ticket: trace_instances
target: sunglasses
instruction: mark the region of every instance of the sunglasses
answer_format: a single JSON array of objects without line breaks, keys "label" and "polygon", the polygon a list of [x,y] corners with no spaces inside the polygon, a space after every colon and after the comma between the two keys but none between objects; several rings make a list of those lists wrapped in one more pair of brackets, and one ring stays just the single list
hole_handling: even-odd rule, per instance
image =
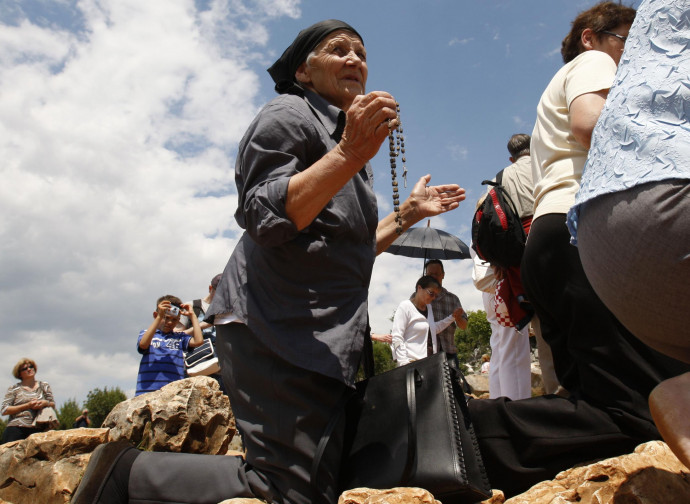
[{"label": "sunglasses", "polygon": [[20,372],[26,371],[30,369],[34,369],[36,368],[32,365],[27,365],[20,368]]},{"label": "sunglasses", "polygon": [[435,298],[437,295],[437,293],[428,289],[423,289],[433,298]]},{"label": "sunglasses", "polygon": [[616,33],[609,31],[604,31],[600,32],[602,33],[616,37],[624,43],[626,42],[627,38],[627,36],[620,35]]}]

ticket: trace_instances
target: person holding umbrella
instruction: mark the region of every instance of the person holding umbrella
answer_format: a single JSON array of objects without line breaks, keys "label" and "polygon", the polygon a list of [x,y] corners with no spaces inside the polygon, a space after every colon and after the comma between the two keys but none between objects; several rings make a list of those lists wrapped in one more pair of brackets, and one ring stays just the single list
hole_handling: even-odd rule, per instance
[{"label": "person holding umbrella", "polygon": [[425,275],[431,276],[438,282],[441,287],[439,294],[432,300],[431,305],[437,318],[445,318],[452,314],[458,309],[462,310],[461,315],[456,321],[455,327],[453,323],[444,329],[438,331],[437,336],[439,344],[439,350],[451,355],[455,359],[457,365],[457,349],[454,337],[456,327],[462,330],[467,329],[468,319],[468,315],[464,310],[458,296],[443,287],[443,281],[445,278],[445,271],[442,261],[438,259],[431,259],[425,263]]}]

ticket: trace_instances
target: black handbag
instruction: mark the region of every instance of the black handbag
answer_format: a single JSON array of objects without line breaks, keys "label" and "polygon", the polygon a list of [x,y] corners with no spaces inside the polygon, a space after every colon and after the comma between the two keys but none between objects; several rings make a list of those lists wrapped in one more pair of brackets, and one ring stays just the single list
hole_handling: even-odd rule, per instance
[{"label": "black handbag", "polygon": [[346,454],[341,469],[341,486],[343,490],[360,487],[385,489],[403,486],[424,488],[445,504],[463,504],[477,502],[491,497],[491,488],[481,457],[461,384],[461,372],[449,364],[444,353],[438,353],[431,356],[381,374],[358,383],[355,396],[347,402]]}]

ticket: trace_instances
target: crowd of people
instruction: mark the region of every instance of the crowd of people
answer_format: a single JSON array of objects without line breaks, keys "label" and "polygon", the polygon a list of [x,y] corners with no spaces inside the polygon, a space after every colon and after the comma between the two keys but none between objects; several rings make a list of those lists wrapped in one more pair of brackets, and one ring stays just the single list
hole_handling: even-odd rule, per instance
[{"label": "crowd of people", "polygon": [[[302,30],[269,71],[279,95],[259,112],[239,145],[235,173],[239,201],[235,218],[244,231],[222,274],[214,278],[203,308],[206,328],[191,304],[169,295],[158,299],[151,324],[138,338],[138,351],[143,354],[136,393],[148,392],[184,375],[183,352],[203,344],[203,330],[215,327],[222,378],[246,449],[246,457],[141,452],[126,443],[106,443],[95,450],[72,503],[80,504],[140,502],[218,502],[235,497],[254,497],[277,503],[334,503],[340,494],[339,473],[345,439],[345,417],[336,414],[352,388],[369,338],[390,343],[399,366],[440,351],[454,354],[453,331],[467,326],[467,316],[458,298],[443,288],[444,269],[441,261],[428,261],[411,297],[400,302],[390,334],[370,334],[367,299],[374,259],[404,231],[422,219],[454,210],[466,197],[458,184],[430,185],[431,175],[421,177],[403,202],[379,222],[370,160],[398,124],[395,98],[385,91],[366,92],[367,62],[364,38],[348,23],[327,19]],[[517,134],[508,143],[511,165],[502,171],[502,184],[513,194],[528,236],[520,267],[510,271],[477,261],[473,279],[483,295],[490,321],[506,281],[525,296],[544,369],[552,369],[549,395],[531,398],[524,379],[524,354],[528,339],[522,322],[492,323],[491,399],[468,401],[479,449],[492,487],[513,496],[575,464],[631,452],[639,443],[663,437],[685,465],[690,463],[690,431],[682,413],[690,412],[690,354],[683,307],[690,264],[687,248],[690,220],[688,191],[690,138],[687,116],[690,62],[686,49],[690,0],[643,0],[638,12],[619,3],[602,2],[578,15],[562,44],[563,65],[541,95],[533,135]],[[35,381],[35,363],[28,361],[16,367],[17,399],[4,403],[2,413],[12,415],[15,436],[28,430],[35,410],[51,403],[50,388]],[[327,446],[320,443],[326,428],[331,434]]]},{"label": "crowd of people", "polygon": [[[141,331],[137,340],[137,351],[141,356],[136,385],[136,395],[158,390],[165,385],[189,376],[184,357],[209,339],[215,345],[215,328],[211,320],[205,320],[205,316],[221,277],[219,273],[210,282],[208,294],[203,298],[184,303],[176,296],[164,295],[157,300],[152,322],[147,329]],[[47,427],[37,422],[38,415],[45,408],[55,408],[52,390],[48,383],[36,380],[37,365],[32,359],[23,358],[13,367],[12,375],[21,381],[9,387],[0,408],[0,414],[9,416],[0,444],[25,439],[31,434],[44,431]],[[88,409],[84,408],[71,424],[73,428],[91,427]],[[213,372],[203,372],[218,381],[221,391],[225,391],[220,373],[214,368]]]}]

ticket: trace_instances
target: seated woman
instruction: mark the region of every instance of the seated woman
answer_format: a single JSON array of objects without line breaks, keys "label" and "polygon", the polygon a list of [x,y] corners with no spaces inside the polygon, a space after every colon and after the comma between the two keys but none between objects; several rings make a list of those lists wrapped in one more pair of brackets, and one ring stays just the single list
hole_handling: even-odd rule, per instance
[{"label": "seated woman", "polygon": [[0,444],[25,439],[30,435],[41,430],[33,424],[35,418],[44,407],[55,407],[53,395],[49,383],[35,380],[37,365],[32,359],[22,358],[13,368],[13,376],[21,381],[10,386],[0,408],[0,414],[10,416]]},{"label": "seated woman", "polygon": [[394,316],[392,334],[392,343],[393,357],[400,367],[413,361],[421,359],[439,351],[437,333],[447,327],[456,320],[460,321],[464,312],[462,308],[458,308],[449,316],[439,321],[435,321],[432,308],[430,302],[441,292],[441,286],[435,278],[427,275],[422,277],[417,281],[415,294],[411,298],[400,303]]}]

